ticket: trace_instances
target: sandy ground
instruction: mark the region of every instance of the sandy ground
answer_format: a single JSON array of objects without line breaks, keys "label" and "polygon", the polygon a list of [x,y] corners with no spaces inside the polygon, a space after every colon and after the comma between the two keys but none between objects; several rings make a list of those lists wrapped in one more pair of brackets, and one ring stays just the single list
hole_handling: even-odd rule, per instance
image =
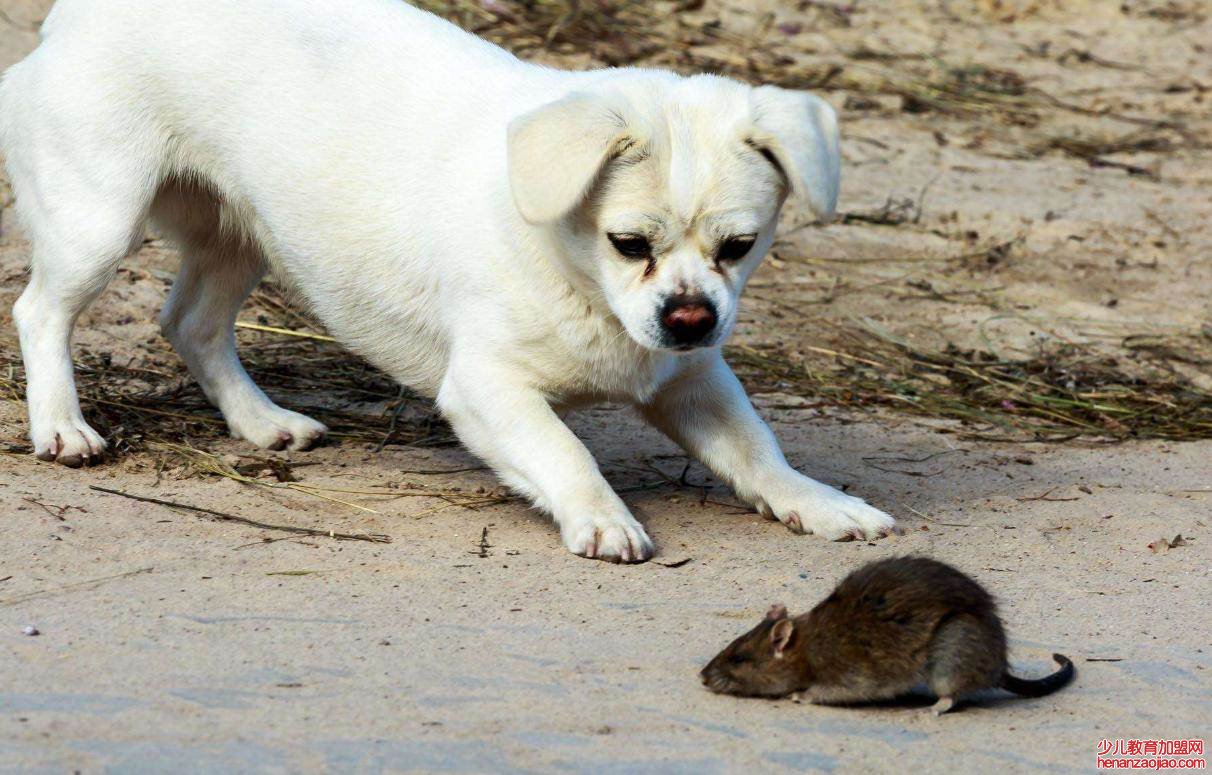
[{"label": "sandy ground", "polygon": [[[876,543],[833,544],[795,535],[740,508],[695,465],[677,487],[684,461],[676,449],[619,408],[581,412],[572,422],[659,545],[658,561],[630,568],[577,559],[561,548],[554,527],[516,501],[470,510],[419,497],[360,500],[373,514],[307,495],[162,470],[153,452],[127,454],[100,468],[71,472],[25,455],[21,402],[0,400],[0,514],[0,771],[448,771],[724,772],[759,767],[766,771],[1090,771],[1100,739],[1206,739],[1212,717],[1212,614],[1208,614],[1212,443],[978,443],[893,415],[853,415],[769,395],[756,397],[797,467],[898,514],[906,534]],[[986,336],[1012,351],[1039,333],[1112,342],[1131,332],[1198,332],[1208,319],[1211,168],[1207,151],[1114,156],[1157,173],[1154,179],[1052,153],[1025,159],[975,142],[980,122],[905,112],[892,97],[846,111],[844,212],[872,212],[891,196],[916,198],[931,180],[920,222],[896,228],[854,222],[794,233],[757,277],[740,341],[816,342],[813,326],[779,310],[809,306],[824,318],[872,317],[905,332],[945,329],[960,341]],[[1043,700],[991,697],[939,720],[914,701],[877,708],[832,708],[711,696],[698,685],[696,669],[777,600],[803,610],[865,560],[918,552],[954,562],[997,594],[1020,673],[1042,674],[1054,650],[1073,656],[1080,674],[1074,686]],[[836,24],[813,4],[778,12],[790,35],[801,22],[820,56],[861,46],[1014,66],[1048,88],[1130,110],[1206,113],[1211,25],[1170,2],[1128,14],[1109,2],[1066,14],[1050,3],[898,4]],[[278,454],[304,483],[350,489],[405,486],[492,491],[489,472],[401,473],[474,468],[477,462],[457,447],[428,448],[343,442],[306,453]],[[155,244],[138,256],[80,323],[80,351],[135,357],[180,372],[153,325],[172,251]],[[390,536],[389,544],[293,536],[95,492],[90,484],[205,507],[269,523]],[[1013,238],[1017,245],[1005,265],[976,270],[865,263],[867,257],[953,253]],[[15,230],[0,236],[0,349],[15,357],[8,308],[20,290],[28,246]],[[19,59],[36,38],[0,19],[0,66]],[[19,25],[40,20],[49,3],[6,0],[2,9]],[[232,461],[253,452],[236,441],[207,444]],[[793,254],[857,259],[806,269]],[[1160,553],[1148,545],[1181,534],[1186,543]],[[310,400],[337,403],[343,396],[321,391]],[[734,6],[724,19],[745,25]]]}]

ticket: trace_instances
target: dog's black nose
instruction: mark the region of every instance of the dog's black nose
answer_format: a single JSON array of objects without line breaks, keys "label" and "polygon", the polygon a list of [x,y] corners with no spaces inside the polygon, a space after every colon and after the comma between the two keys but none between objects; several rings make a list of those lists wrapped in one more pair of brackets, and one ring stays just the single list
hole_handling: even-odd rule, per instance
[{"label": "dog's black nose", "polygon": [[713,331],[717,322],[717,313],[714,305],[706,296],[696,295],[676,295],[668,298],[663,307],[660,320],[667,338],[676,346],[688,346],[700,343]]}]

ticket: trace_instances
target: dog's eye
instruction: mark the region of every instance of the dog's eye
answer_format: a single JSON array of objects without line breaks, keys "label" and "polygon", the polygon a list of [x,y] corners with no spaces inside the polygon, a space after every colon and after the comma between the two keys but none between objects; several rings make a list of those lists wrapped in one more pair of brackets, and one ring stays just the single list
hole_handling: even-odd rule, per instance
[{"label": "dog's eye", "polygon": [[651,258],[651,245],[647,238],[641,235],[633,234],[612,234],[607,235],[614,248],[621,254],[629,258],[646,259]]},{"label": "dog's eye", "polygon": [[746,235],[726,239],[719,246],[716,258],[718,262],[733,262],[738,261],[746,256],[752,248],[756,239],[756,235]]}]

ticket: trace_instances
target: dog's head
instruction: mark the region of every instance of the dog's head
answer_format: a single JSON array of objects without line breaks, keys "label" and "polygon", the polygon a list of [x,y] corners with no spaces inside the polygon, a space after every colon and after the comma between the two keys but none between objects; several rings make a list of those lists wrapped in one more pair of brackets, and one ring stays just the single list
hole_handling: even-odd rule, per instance
[{"label": "dog's head", "polygon": [[819,217],[831,216],[836,204],[840,162],[835,114],[827,104],[810,94],[767,86],[754,88],[717,76],[678,77],[660,72],[623,70],[601,75],[586,88],[518,117],[508,128],[509,179],[516,205],[525,221],[555,229],[569,270],[602,297],[636,343],[651,349],[687,350],[719,344],[734,327],[740,291],[772,243],[779,211],[788,193],[801,194]]}]

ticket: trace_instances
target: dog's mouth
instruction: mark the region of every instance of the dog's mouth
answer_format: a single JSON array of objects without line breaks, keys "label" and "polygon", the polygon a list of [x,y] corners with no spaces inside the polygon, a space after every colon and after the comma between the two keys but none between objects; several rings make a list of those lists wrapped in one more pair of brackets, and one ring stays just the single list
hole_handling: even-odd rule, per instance
[{"label": "dog's mouth", "polygon": [[679,355],[689,354],[718,346],[719,342],[714,339],[693,343],[682,343],[672,342],[665,338],[658,336],[653,342],[647,343],[638,340],[638,343],[651,350]]},{"label": "dog's mouth", "polygon": [[702,343],[698,344],[679,344],[664,348],[680,353],[685,353],[708,348],[714,345],[712,343]]}]

